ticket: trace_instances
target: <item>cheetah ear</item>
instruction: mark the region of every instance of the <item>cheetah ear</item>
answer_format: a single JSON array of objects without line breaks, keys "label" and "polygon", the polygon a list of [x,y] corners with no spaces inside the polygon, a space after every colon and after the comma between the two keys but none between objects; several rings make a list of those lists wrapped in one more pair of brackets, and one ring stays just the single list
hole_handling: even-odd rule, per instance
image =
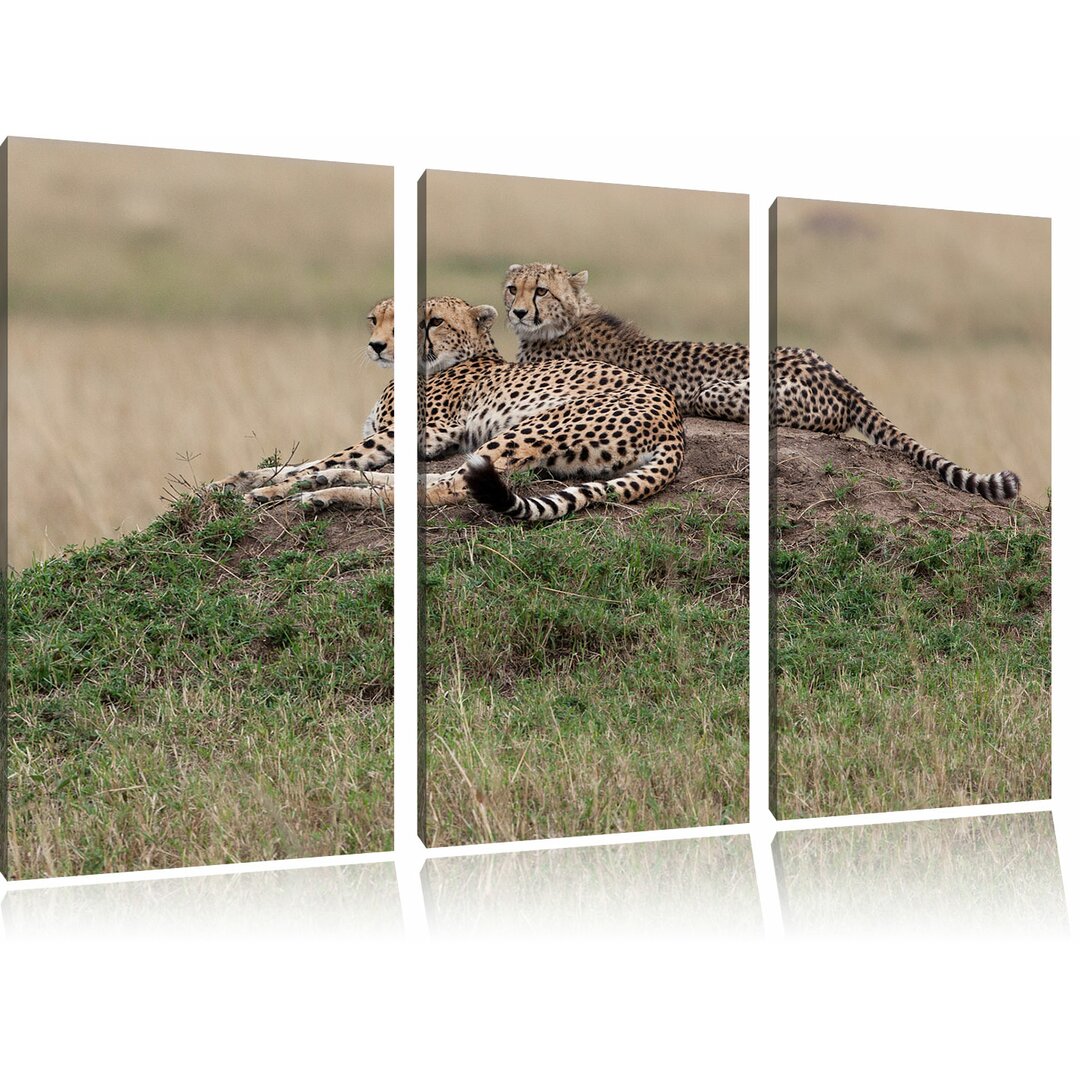
[{"label": "cheetah ear", "polygon": [[495,308],[489,305],[481,305],[470,308],[470,313],[476,321],[478,328],[485,329],[493,323],[497,316]]},{"label": "cheetah ear", "polygon": [[575,274],[572,274],[569,279],[574,289],[580,291],[588,282],[588,270],[583,270]]},{"label": "cheetah ear", "polygon": [[508,268],[507,275],[515,274],[519,272],[523,269],[523,264],[513,264]]}]

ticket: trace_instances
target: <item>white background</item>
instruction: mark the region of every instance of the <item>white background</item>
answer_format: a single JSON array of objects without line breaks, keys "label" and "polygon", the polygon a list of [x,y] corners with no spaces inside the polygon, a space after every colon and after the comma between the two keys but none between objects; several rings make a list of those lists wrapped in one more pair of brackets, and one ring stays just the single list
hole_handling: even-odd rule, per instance
[{"label": "white background", "polygon": [[[749,192],[754,212],[752,342],[760,352],[767,339],[763,214],[777,195],[1041,215],[1054,219],[1055,729],[1054,808],[1067,894],[1078,894],[1076,689],[1071,669],[1075,575],[1067,555],[1075,547],[1072,421],[1078,253],[1074,33],[1061,4],[747,5],[575,3],[383,6],[327,3],[37,4],[3,9],[0,69],[0,134],[360,161],[397,166],[397,297],[412,291],[413,183],[425,166]],[[298,938],[71,939],[1,946],[0,1059],[27,1073],[324,1072],[342,1064],[370,1072],[683,1073],[739,1067],[767,1073],[1053,1073],[1075,1063],[1075,948],[1065,943],[947,941],[791,943],[774,932],[761,945],[646,938],[448,942],[426,938],[415,880],[421,857],[408,842],[412,791],[400,783],[399,875],[405,897],[406,940],[392,945]],[[415,587],[399,573],[399,693],[415,685],[406,616]],[[764,640],[764,588],[755,586],[754,641]],[[409,771],[409,737],[398,736],[399,775]],[[764,701],[759,690],[753,708],[759,737]],[[760,544],[762,497],[753,510]],[[763,684],[759,645],[753,684]],[[399,536],[412,525],[399,511]]]}]

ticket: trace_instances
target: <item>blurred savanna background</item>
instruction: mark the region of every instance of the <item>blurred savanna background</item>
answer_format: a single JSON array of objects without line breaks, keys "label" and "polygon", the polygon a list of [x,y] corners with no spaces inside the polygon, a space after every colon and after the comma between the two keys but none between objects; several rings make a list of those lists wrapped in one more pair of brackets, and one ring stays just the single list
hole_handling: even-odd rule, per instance
[{"label": "blurred savanna background", "polygon": [[555,262],[572,271],[589,270],[589,292],[601,306],[638,325],[647,335],[679,340],[746,341],[748,334],[748,201],[745,195],[491,175],[428,171],[421,189],[426,223],[425,290],[428,295],[456,295],[474,304],[490,303],[500,312],[494,335],[504,358],[515,356],[518,341],[506,324],[501,285],[510,263]]},{"label": "blurred savanna background", "polygon": [[25,139],[9,139],[9,560],[16,568],[52,555],[68,544],[84,544],[143,526],[162,511],[171,474],[200,483],[255,465],[275,450],[303,459],[341,448],[357,438],[365,416],[390,376],[363,359],[369,307],[392,292],[392,169],[384,167]]},{"label": "blurred savanna background", "polygon": [[1010,468],[1022,477],[1022,496],[1041,507],[1048,505],[1050,481],[1050,220],[1039,218],[780,198],[776,203],[776,344],[813,348],[865,393],[904,432],[967,469],[986,473]]}]

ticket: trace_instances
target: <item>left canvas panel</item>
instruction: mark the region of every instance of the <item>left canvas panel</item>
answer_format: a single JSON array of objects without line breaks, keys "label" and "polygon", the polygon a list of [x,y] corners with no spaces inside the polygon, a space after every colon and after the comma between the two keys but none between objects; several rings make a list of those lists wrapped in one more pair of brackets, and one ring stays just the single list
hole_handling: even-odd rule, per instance
[{"label": "left canvas panel", "polygon": [[4,145],[6,261],[4,358],[8,433],[6,522],[7,800],[5,876],[20,879],[384,851],[392,844],[392,522],[390,509],[360,514],[340,510],[332,494],[364,480],[348,457],[389,401],[392,357],[393,175],[388,167],[11,138]]}]

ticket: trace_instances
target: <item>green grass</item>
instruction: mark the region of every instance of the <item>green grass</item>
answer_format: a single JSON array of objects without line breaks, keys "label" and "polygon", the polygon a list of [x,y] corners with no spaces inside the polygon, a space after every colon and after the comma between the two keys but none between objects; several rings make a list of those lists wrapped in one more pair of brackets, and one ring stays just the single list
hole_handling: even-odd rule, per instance
[{"label": "green grass", "polygon": [[392,571],[388,558],[365,551],[328,555],[324,522],[304,522],[268,552],[252,535],[256,519],[234,496],[218,495],[201,502],[186,498],[144,531],[45,561],[11,577],[9,589],[10,793],[9,829],[12,876],[20,878],[388,849],[391,844]]},{"label": "green grass", "polygon": [[712,508],[696,497],[685,505],[652,507],[617,522],[605,514],[577,517],[544,526],[480,528],[434,518],[428,533],[427,612],[428,839],[435,845],[726,823],[747,818],[747,525],[745,516]]},{"label": "green grass", "polygon": [[963,533],[887,526],[850,512],[819,528],[799,544],[782,537],[773,551],[777,813],[781,818],[1033,799],[1049,797],[1050,700],[1049,536],[1028,526]]}]

